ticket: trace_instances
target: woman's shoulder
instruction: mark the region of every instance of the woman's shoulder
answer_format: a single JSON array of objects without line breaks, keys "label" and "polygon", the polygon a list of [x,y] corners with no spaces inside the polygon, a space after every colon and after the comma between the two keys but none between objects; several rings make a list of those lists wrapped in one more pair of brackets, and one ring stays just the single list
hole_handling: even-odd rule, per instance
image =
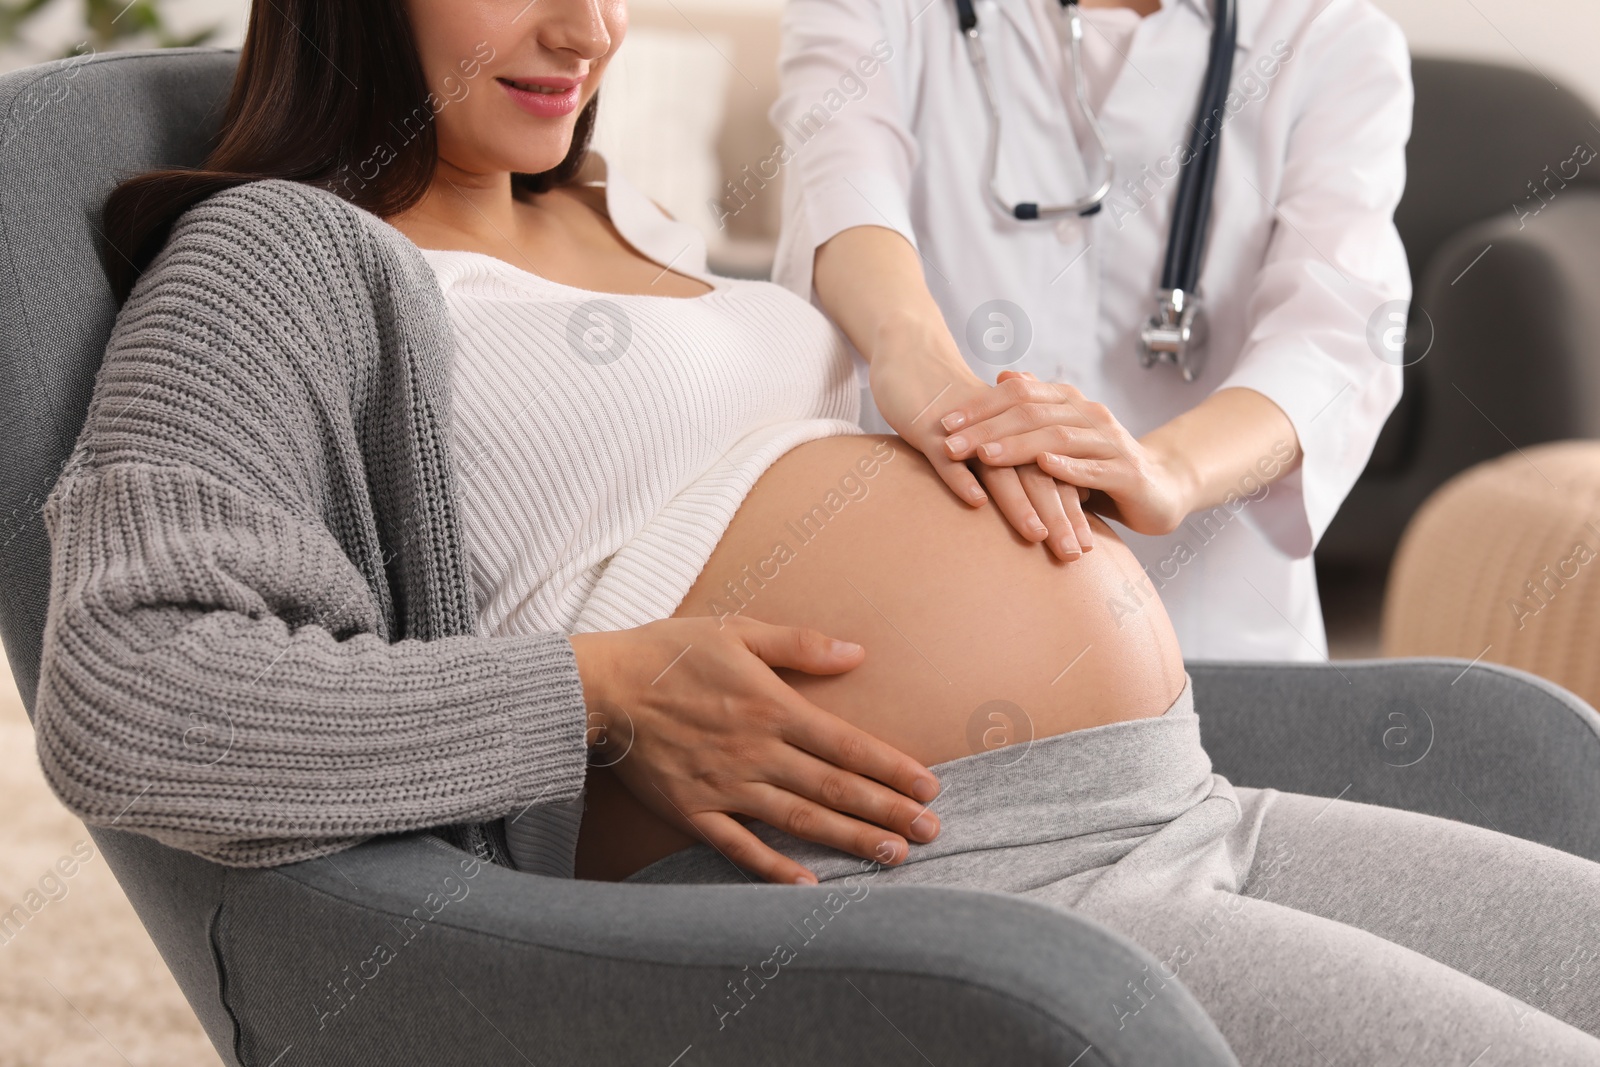
[{"label": "woman's shoulder", "polygon": [[432,270],[416,246],[382,219],[328,191],[293,181],[266,178],[220,190],[188,208],[176,221],[162,249],[141,274],[119,312],[108,352],[148,345],[206,367],[215,366],[219,352],[235,348],[253,353],[252,365],[324,365],[342,368],[337,374],[362,376],[399,350],[420,352],[434,361],[449,346],[449,313]]},{"label": "woman's shoulder", "polygon": [[229,226],[248,232],[257,232],[282,240],[292,240],[297,232],[319,230],[365,212],[331,192],[305,183],[275,178],[247,181],[216,192],[186,209],[174,224],[174,234],[196,222]]},{"label": "woman's shoulder", "polygon": [[427,278],[428,268],[418,249],[383,219],[328,190],[298,181],[270,178],[245,182],[219,191],[187,208],[175,221],[164,247],[144,272],[134,293],[168,273],[201,270],[219,287],[248,281],[258,288],[280,283],[297,286],[311,279],[345,278],[359,287],[394,284],[396,274]]},{"label": "woman's shoulder", "polygon": [[248,181],[211,194],[185,210],[174,223],[167,246],[204,245],[213,255],[265,264],[283,261],[301,263],[360,256],[372,245],[421,262],[420,255],[403,236],[378,216],[328,190],[302,182],[273,178]]}]

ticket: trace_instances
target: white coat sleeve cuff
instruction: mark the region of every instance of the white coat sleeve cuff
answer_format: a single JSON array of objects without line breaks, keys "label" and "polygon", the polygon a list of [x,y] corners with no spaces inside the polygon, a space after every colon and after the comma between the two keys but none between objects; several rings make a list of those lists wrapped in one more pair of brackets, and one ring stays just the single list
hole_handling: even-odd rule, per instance
[{"label": "white coat sleeve cuff", "polygon": [[918,243],[912,223],[908,198],[899,180],[880,170],[860,170],[829,178],[800,192],[797,217],[786,228],[780,243],[773,280],[806,299],[812,300],[812,271],[816,249],[841,232],[859,226],[880,226],[897,232],[916,248]]},{"label": "white coat sleeve cuff", "polygon": [[904,237],[915,247],[917,243],[905,191],[894,177],[881,171],[867,170],[841,175],[808,190],[805,195],[810,237],[813,250],[844,230],[859,226],[879,226],[893,230]]},{"label": "white coat sleeve cuff", "polygon": [[[1277,549],[1293,560],[1310,556],[1366,462],[1373,442],[1369,435],[1348,433],[1350,425],[1381,425],[1398,397],[1401,385],[1400,369],[1374,360],[1366,381],[1353,381],[1348,366],[1306,346],[1284,347],[1273,352],[1253,351],[1221,384],[1219,388],[1250,388],[1271,400],[1286,414],[1298,438],[1302,459],[1298,468],[1269,486],[1243,513]],[[1368,454],[1354,455],[1355,450],[1364,448]]]}]

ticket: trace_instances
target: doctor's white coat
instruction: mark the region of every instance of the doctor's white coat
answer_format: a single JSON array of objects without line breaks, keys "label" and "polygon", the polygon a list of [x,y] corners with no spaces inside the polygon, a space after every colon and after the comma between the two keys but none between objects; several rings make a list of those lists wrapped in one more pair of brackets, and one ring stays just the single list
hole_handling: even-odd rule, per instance
[{"label": "doctor's white coat", "polygon": [[[1412,100],[1408,50],[1399,29],[1366,0],[1239,0],[1238,43],[1200,292],[1210,317],[1203,374],[1187,384],[1171,366],[1139,367],[1137,329],[1153,311],[1169,221],[1206,63],[1211,20],[1206,0],[1172,0],[1141,22],[1098,115],[1117,162],[1116,186],[1099,214],[1060,223],[1015,221],[997,210],[986,195],[988,118],[950,0],[789,0],[783,17],[782,90],[771,116],[786,142],[768,168],[784,172],[786,208],[774,279],[814,301],[811,274],[815,248],[846,228],[868,224],[896,229],[918,248],[927,281],[970,365],[988,381],[1008,367],[1075,384],[1141,435],[1226,387],[1251,387],[1279,404],[1296,429],[1305,457],[1301,468],[1269,487],[1247,477],[1229,502],[1158,538],[1123,532],[1150,581],[1105,607],[1120,619],[1159,589],[1188,658],[1322,659],[1327,647],[1310,553],[1364,465],[1402,386],[1394,325],[1411,293],[1406,257],[1391,217],[1403,189]],[[1077,145],[1093,143],[1073,125],[1069,60],[1055,32],[1055,0],[979,0],[976,5],[1003,112],[1000,187],[1010,201],[1070,202],[1091,186]],[[888,428],[867,401],[868,429]]]}]

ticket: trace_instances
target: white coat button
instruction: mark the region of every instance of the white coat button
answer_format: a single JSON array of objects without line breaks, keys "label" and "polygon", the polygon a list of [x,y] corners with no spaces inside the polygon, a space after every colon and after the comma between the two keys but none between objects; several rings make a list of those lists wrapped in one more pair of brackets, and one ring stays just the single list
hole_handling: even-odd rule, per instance
[{"label": "white coat button", "polygon": [[1085,227],[1081,217],[1069,215],[1058,220],[1055,225],[1055,233],[1059,241],[1065,245],[1074,245],[1082,243],[1085,238]]}]

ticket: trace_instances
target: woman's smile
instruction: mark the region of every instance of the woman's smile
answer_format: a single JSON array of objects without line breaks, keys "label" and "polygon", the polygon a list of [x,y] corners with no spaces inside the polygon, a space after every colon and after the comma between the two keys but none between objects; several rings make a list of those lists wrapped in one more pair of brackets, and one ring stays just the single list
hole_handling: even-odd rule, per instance
[{"label": "woman's smile", "polygon": [[539,117],[563,117],[578,109],[581,89],[584,78],[564,78],[546,77],[526,79],[516,79],[501,77],[496,79],[515,103],[529,113]]}]

